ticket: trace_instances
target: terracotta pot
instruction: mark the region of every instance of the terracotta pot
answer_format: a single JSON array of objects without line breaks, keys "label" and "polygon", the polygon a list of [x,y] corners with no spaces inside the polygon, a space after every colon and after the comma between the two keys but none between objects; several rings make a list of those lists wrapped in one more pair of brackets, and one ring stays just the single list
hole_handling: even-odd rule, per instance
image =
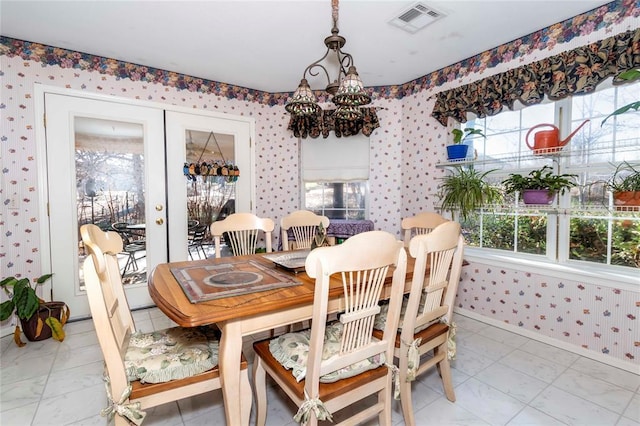
[{"label": "terracotta pot", "polygon": [[523,202],[526,204],[540,204],[544,205],[552,203],[555,197],[555,193],[550,194],[548,190],[545,189],[541,190],[524,190],[522,196]]},{"label": "terracotta pot", "polygon": [[620,191],[618,192],[614,192],[613,196],[614,198],[614,205],[622,207],[635,207],[640,206],[640,191]]},{"label": "terracotta pot", "polygon": [[52,332],[49,326],[45,322],[40,335],[36,337],[37,325],[37,318],[40,317],[43,322],[50,316],[60,320],[65,306],[64,302],[52,301],[54,302],[49,302],[41,303],[36,313],[30,318],[26,320],[21,319],[22,330],[29,341],[41,341],[52,337]]}]

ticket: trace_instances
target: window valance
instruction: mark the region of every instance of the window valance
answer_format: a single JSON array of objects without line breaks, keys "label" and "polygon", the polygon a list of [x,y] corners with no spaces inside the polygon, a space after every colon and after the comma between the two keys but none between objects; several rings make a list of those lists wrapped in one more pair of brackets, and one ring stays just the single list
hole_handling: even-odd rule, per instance
[{"label": "window valance", "polygon": [[623,33],[499,74],[437,94],[432,116],[445,127],[449,116],[462,123],[467,122],[466,113],[471,112],[481,118],[494,115],[502,111],[505,106],[512,109],[516,100],[527,106],[542,102],[545,95],[553,101],[577,94],[585,94],[594,91],[597,85],[609,77],[614,75],[614,84],[624,80],[616,80],[616,76],[629,69],[640,67],[640,28]]},{"label": "window valance", "polygon": [[375,107],[360,107],[363,114],[362,118],[352,121],[339,119],[335,117],[335,110],[320,110],[317,115],[302,117],[291,117],[288,127],[298,139],[307,137],[316,138],[321,135],[326,139],[329,135],[330,131],[333,131],[337,137],[357,135],[360,131],[364,136],[370,136],[374,130],[380,126]]}]

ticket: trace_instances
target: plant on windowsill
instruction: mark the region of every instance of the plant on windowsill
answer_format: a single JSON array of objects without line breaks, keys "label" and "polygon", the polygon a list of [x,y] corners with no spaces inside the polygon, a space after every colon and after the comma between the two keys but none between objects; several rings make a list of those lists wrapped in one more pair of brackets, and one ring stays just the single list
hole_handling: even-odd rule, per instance
[{"label": "plant on windowsill", "polygon": [[632,164],[625,161],[619,164],[611,178],[607,182],[607,186],[613,194],[615,207],[635,207],[640,206],[640,164]]},{"label": "plant on windowsill", "polygon": [[525,204],[551,204],[557,193],[564,194],[566,190],[576,186],[575,178],[578,176],[574,174],[554,174],[552,166],[545,166],[540,169],[534,170],[525,176],[518,174],[510,174],[508,178],[502,181],[504,188],[505,194],[513,194],[517,192],[521,195],[522,199]]},{"label": "plant on windowsill", "polygon": [[[627,112],[633,109],[640,112],[640,100],[638,100],[622,107],[616,110],[601,121],[601,127],[610,117],[619,115]],[[624,72],[619,75],[619,78],[624,79],[622,80],[632,81],[640,79],[640,68],[638,69],[631,69]]]},{"label": "plant on windowsill", "polygon": [[[29,341],[38,341],[52,337],[56,340],[63,341],[65,337],[63,327],[69,317],[70,312],[66,303],[57,301],[46,302],[38,297],[36,293],[36,287],[46,282],[54,274],[46,274],[37,278],[33,284],[26,278],[17,278],[13,276],[2,279],[0,285],[10,299],[0,304],[0,321],[6,320],[14,313],[20,320],[22,330]],[[16,325],[14,336],[15,343],[20,347],[25,345],[20,336],[21,332],[20,326]]]},{"label": "plant on windowsill", "polygon": [[463,143],[469,136],[473,135],[477,135],[482,137],[486,137],[485,136],[480,129],[470,128],[466,128],[463,130],[456,128],[451,131],[453,138],[453,144],[447,146],[447,156],[448,160],[461,160],[466,158],[469,146]]},{"label": "plant on windowsill", "polygon": [[443,182],[440,186],[439,196],[441,201],[440,206],[443,211],[448,211],[453,214],[457,213],[462,220],[466,220],[473,212],[481,208],[485,205],[501,203],[502,195],[499,189],[487,182],[485,178],[492,170],[482,172],[477,170],[472,167],[467,167],[457,166],[453,172],[442,178]]}]

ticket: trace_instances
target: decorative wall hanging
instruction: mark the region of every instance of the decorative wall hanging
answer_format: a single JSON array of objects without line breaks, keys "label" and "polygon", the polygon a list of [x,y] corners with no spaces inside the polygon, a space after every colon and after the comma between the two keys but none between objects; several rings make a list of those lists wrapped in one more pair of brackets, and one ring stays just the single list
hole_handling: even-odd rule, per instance
[{"label": "decorative wall hanging", "polygon": [[[185,162],[183,168],[183,173],[188,180],[196,181],[197,177],[200,176],[204,182],[211,182],[216,181],[220,183],[224,182],[229,183],[237,181],[240,174],[238,167],[231,162],[226,160],[218,143],[214,133],[210,132],[202,152],[199,157],[197,162],[193,163],[189,163]],[[212,137],[222,158],[220,160],[202,161],[203,156],[209,143]]]}]

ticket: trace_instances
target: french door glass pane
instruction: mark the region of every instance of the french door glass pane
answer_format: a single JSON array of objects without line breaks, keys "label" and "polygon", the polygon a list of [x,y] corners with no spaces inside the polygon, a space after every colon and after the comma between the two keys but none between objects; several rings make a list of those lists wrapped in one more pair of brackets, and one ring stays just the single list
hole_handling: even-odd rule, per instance
[{"label": "french door glass pane", "polygon": [[[78,228],[87,223],[95,224],[104,230],[116,231],[123,239],[124,251],[118,255],[119,262],[124,284],[146,283],[145,238],[145,223],[144,150],[143,126],[139,124],[83,117],[76,117],[74,125]],[[80,250],[80,257],[85,256],[84,250]]]}]

